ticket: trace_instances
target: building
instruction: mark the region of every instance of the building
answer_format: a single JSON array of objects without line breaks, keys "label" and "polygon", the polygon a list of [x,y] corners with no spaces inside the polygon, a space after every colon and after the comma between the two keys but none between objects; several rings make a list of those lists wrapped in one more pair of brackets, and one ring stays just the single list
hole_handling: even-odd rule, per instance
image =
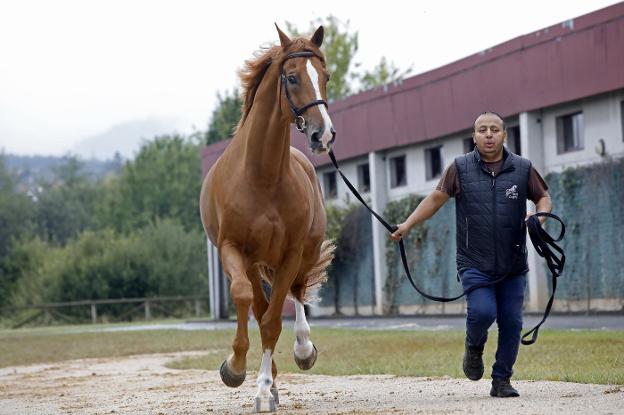
[{"label": "building", "polygon": [[[381,213],[387,203],[413,193],[426,194],[434,188],[444,168],[456,157],[472,149],[471,126],[478,113],[488,109],[502,114],[508,127],[508,146],[510,150],[530,159],[542,175],[581,165],[600,162],[606,155],[617,158],[624,154],[624,2],[516,38],[450,64],[407,79],[399,84],[376,88],[331,104],[330,115],[338,133],[334,149],[343,171],[371,202],[372,208]],[[305,140],[293,129],[291,136],[292,145],[305,152],[315,165],[327,203],[345,203],[353,200],[346,187],[337,176],[326,155],[313,155],[307,150]],[[376,223],[372,223],[372,234],[375,298],[371,313],[382,314],[384,301],[383,288],[387,275],[385,260],[386,230]],[[544,270],[531,248],[529,262],[530,268],[527,310],[538,311],[544,307],[548,292]],[[208,169],[228,143],[222,142],[206,148],[203,153],[204,171]],[[218,275],[216,253],[209,248],[212,275]],[[219,284],[216,278],[211,278],[213,288]]]}]

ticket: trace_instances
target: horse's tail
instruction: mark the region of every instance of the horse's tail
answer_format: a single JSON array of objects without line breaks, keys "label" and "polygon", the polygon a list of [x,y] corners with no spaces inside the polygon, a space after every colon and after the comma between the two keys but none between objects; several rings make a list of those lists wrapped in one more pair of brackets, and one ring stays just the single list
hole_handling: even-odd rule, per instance
[{"label": "horse's tail", "polygon": [[326,282],[328,277],[327,273],[327,269],[333,260],[336,247],[333,240],[324,240],[321,245],[319,258],[317,262],[310,270],[306,276],[305,284],[306,286],[304,301],[306,303],[318,301],[321,300],[315,294],[322,284]]}]

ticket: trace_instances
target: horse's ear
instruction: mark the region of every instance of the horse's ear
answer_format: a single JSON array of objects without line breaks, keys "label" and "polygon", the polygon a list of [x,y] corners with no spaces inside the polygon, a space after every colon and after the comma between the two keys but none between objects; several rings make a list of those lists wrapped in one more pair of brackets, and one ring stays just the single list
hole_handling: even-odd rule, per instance
[{"label": "horse's ear", "polygon": [[311,39],[310,39],[313,44],[320,48],[322,44],[324,36],[324,28],[321,24],[318,28],[313,35]]},{"label": "horse's ear", "polygon": [[288,36],[280,30],[280,29],[275,22],[275,26],[277,30],[282,48],[284,50],[285,50],[290,46],[292,42]]}]

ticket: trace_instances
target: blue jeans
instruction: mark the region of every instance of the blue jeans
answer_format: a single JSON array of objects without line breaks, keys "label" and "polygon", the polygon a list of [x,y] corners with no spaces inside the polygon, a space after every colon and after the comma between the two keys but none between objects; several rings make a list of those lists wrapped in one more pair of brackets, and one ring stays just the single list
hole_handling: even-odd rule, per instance
[{"label": "blue jeans", "polygon": [[[492,378],[503,379],[509,379],[512,375],[519,348],[523,321],[522,316],[523,303],[527,280],[526,274],[511,276],[494,285],[477,289],[467,295],[467,318],[466,322],[467,342],[468,346],[477,347],[483,346],[487,340],[488,330],[496,319],[498,327],[498,345],[492,372]],[[460,274],[464,291],[476,284],[492,281],[491,277],[473,268],[464,269]]]}]

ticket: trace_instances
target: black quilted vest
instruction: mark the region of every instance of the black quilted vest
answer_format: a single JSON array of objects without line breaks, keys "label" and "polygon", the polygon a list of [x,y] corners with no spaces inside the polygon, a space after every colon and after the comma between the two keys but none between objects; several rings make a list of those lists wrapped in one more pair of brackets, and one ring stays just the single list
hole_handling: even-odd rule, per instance
[{"label": "black quilted vest", "polygon": [[456,200],[457,252],[457,265],[458,271],[468,267],[477,269],[495,279],[507,274],[516,275],[528,272],[526,242],[526,228],[525,224],[527,192],[531,162],[504,149],[504,162],[498,174],[494,177],[481,161],[479,151],[475,150],[455,159],[455,163],[462,192]]}]

